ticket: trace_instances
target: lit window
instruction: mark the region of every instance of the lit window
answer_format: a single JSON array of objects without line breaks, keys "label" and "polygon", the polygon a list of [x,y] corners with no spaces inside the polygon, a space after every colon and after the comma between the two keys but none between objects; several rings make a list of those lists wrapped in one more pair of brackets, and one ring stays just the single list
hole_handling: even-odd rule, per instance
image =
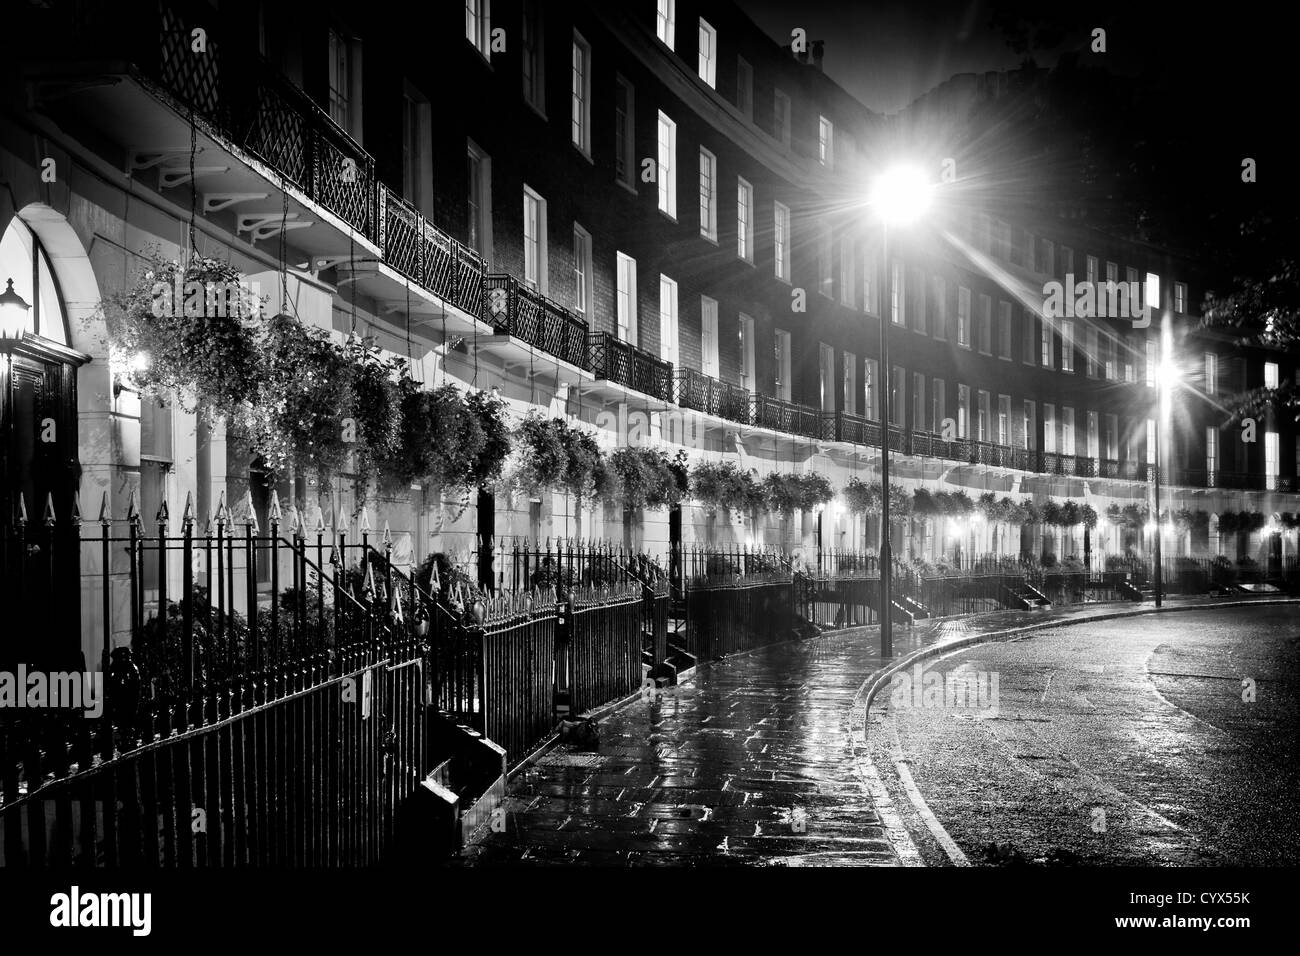
[{"label": "lit window", "polygon": [[835,412],[834,365],[834,349],[824,343],[819,343],[819,387],[820,409],[824,412]]},{"label": "lit window", "polygon": [[704,19],[700,17],[699,24],[698,55],[698,73],[701,79],[710,87],[716,87],[716,30]]},{"label": "lit window", "polygon": [[538,290],[544,294],[548,292],[547,272],[546,213],[546,201],[530,188],[524,186],[524,281],[531,288]]},{"label": "lit window", "polygon": [[971,348],[971,293],[969,289],[959,286],[958,295],[958,345],[967,348]]},{"label": "lit window", "polygon": [[491,159],[471,142],[467,145],[468,187],[468,245],[490,264],[492,259],[491,208]]},{"label": "lit window", "polygon": [[466,38],[479,52],[483,56],[490,59],[490,0],[466,0],[465,6]]},{"label": "lit window", "polygon": [[775,386],[777,398],[783,401],[790,401],[791,395],[791,342],[789,333],[779,329],[774,331],[776,376]]},{"label": "lit window", "polygon": [[774,233],[775,251],[775,274],[777,278],[787,282],[791,281],[790,262],[791,224],[789,207],[777,202],[774,206],[775,229]]},{"label": "lit window", "polygon": [[707,296],[701,296],[701,367],[704,374],[716,378],[720,377],[719,366],[718,317],[718,302]]},{"label": "lit window", "polygon": [[820,227],[816,249],[819,292],[826,297],[833,297],[832,254],[832,238],[830,226],[824,225]]},{"label": "lit window", "polygon": [[593,279],[592,268],[592,242],[590,234],[582,227],[575,223],[574,228],[574,279],[575,283],[574,308],[579,315],[587,316],[591,304]]},{"label": "lit window", "polygon": [[676,143],[676,124],[661,111],[658,114],[658,209],[671,217],[676,218],[676,167],[675,163]]},{"label": "lit window", "polygon": [[843,409],[847,414],[858,415],[858,400],[856,381],[857,357],[853,353],[845,352],[843,359],[844,364],[843,371]]},{"label": "lit window", "polygon": [[675,0],[657,0],[656,32],[658,39],[671,48],[675,48]]},{"label": "lit window", "polygon": [[743,179],[738,178],[737,201],[737,250],[739,258],[749,262],[753,262],[753,187]]},{"label": "lit window", "polygon": [[982,293],[979,297],[979,352],[986,355],[992,355],[992,334],[991,297]]},{"label": "lit window", "polygon": [[1055,454],[1057,450],[1057,439],[1056,428],[1055,405],[1050,403],[1043,403],[1043,451],[1048,454]]},{"label": "lit window", "polygon": [[1264,384],[1267,389],[1277,389],[1279,385],[1279,367],[1278,363],[1272,362],[1264,362]]},{"label": "lit window", "polygon": [[1174,282],[1174,312],[1181,314],[1186,314],[1187,310],[1187,287],[1186,283],[1180,282]]},{"label": "lit window", "polygon": [[1064,320],[1061,324],[1061,367],[1063,372],[1074,373],[1074,322]]},{"label": "lit window", "polygon": [[1218,429],[1213,426],[1208,426],[1205,431],[1206,439],[1206,457],[1207,487],[1214,487],[1218,468]]},{"label": "lit window", "polygon": [[1043,368],[1050,369],[1054,367],[1053,360],[1053,341],[1054,333],[1050,322],[1044,320],[1042,324],[1040,364]]},{"label": "lit window", "polygon": [[1204,355],[1204,388],[1206,396],[1212,396],[1217,394],[1218,373],[1217,366],[1217,354],[1207,351]]},{"label": "lit window", "polygon": [[970,393],[969,385],[958,384],[958,393],[957,437],[964,440],[969,437]]},{"label": "lit window", "polygon": [[833,167],[834,136],[833,123],[822,115],[819,119],[819,134],[818,155],[820,164],[828,168]]},{"label": "lit window", "polygon": [[660,279],[660,357],[665,361],[674,365],[678,364],[679,358],[678,331],[679,327],[678,314],[678,287],[675,281],[661,274]]},{"label": "lit window", "polygon": [[1035,450],[1037,445],[1036,434],[1036,406],[1034,401],[1027,400],[1023,401],[1023,446],[1025,450]]},{"label": "lit window", "polygon": [[905,319],[903,306],[904,302],[904,272],[899,262],[895,260],[891,266],[892,273],[890,287],[891,323],[895,325],[903,325]]},{"label": "lit window", "polygon": [[855,308],[855,289],[856,285],[853,243],[849,238],[843,238],[840,244],[840,303],[849,308]]},{"label": "lit window", "polygon": [[865,415],[869,420],[878,421],[880,417],[879,411],[878,384],[878,360],[869,358],[865,362],[864,388],[865,402]]},{"label": "lit window", "polygon": [[616,312],[618,337],[622,340],[635,344],[637,340],[637,305],[636,260],[618,251],[617,256],[616,287]]},{"label": "lit window", "polygon": [[706,149],[700,149],[700,234],[706,238],[717,241],[717,164],[716,157]]}]

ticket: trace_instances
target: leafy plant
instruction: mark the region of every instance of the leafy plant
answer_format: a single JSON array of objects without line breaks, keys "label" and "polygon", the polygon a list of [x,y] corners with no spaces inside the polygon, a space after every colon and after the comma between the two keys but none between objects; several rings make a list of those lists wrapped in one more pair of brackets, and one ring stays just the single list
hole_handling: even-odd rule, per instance
[{"label": "leafy plant", "polygon": [[690,470],[690,493],[693,498],[708,508],[722,508],[732,511],[749,511],[755,502],[755,482],[752,472],[743,470],[731,462],[714,463],[703,461]]}]

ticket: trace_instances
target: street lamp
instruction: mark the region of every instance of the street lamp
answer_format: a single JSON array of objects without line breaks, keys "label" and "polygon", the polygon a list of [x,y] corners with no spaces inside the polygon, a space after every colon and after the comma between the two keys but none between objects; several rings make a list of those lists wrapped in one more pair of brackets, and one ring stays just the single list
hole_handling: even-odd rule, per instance
[{"label": "street lamp", "polygon": [[881,616],[880,647],[882,657],[892,657],[892,550],[890,544],[889,430],[891,421],[890,398],[892,376],[888,348],[888,327],[892,322],[893,286],[893,271],[889,255],[889,226],[904,227],[920,218],[929,206],[932,188],[924,174],[917,167],[897,166],[888,170],[877,179],[871,192],[871,204],[879,214],[882,233],[882,255],[885,274],[884,301],[880,310],[879,350],[882,440],[881,458],[882,494],[880,561],[881,570],[879,603]]},{"label": "street lamp", "polygon": [[0,296],[0,339],[15,340],[22,338],[26,327],[27,315],[31,306],[13,289],[13,279],[9,277],[7,288]]},{"label": "street lamp", "polygon": [[1165,355],[1162,347],[1162,357],[1155,371],[1156,405],[1154,436],[1155,443],[1154,458],[1154,504],[1155,548],[1154,593],[1156,607],[1161,608],[1163,601],[1162,530],[1160,499],[1160,474],[1162,466],[1161,449],[1161,425],[1165,407],[1165,399],[1178,380],[1178,369]]}]

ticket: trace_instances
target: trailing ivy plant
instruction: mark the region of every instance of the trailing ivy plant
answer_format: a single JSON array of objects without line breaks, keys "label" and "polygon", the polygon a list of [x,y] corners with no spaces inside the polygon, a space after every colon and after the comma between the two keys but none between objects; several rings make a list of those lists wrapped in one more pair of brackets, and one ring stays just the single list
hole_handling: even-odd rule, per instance
[{"label": "trailing ivy plant", "polygon": [[662,450],[650,448],[629,447],[617,450],[611,457],[611,463],[617,475],[621,490],[621,499],[626,509],[659,508],[677,503],[683,496],[680,478],[675,469],[675,462]]}]

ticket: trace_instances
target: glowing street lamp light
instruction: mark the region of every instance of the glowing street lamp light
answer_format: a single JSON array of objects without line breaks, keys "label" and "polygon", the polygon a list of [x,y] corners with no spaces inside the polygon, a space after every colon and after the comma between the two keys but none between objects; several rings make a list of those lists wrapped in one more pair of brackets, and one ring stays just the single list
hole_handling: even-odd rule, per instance
[{"label": "glowing street lamp light", "polygon": [[9,278],[6,290],[0,294],[0,339],[15,340],[22,338],[26,327],[27,315],[31,307],[13,288],[13,279]]},{"label": "glowing street lamp light", "polygon": [[881,457],[882,491],[880,568],[880,645],[882,657],[892,657],[892,549],[890,545],[890,500],[889,447],[891,370],[888,348],[888,326],[892,323],[893,271],[889,255],[889,226],[904,227],[920,219],[929,207],[933,188],[919,168],[902,165],[890,168],[879,176],[873,185],[870,200],[880,219],[882,234],[882,255],[885,274],[884,301],[880,310],[879,353],[882,441]]}]

